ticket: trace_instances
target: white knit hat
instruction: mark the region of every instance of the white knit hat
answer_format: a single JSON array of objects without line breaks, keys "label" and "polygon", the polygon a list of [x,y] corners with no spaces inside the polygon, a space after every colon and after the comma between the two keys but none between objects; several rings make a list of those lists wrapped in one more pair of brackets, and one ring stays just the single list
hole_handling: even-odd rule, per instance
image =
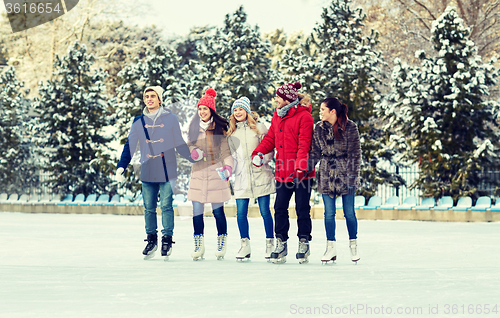
[{"label": "white knit hat", "polygon": [[163,97],[162,95],[164,90],[163,89],[161,86],[149,86],[144,90],[143,97],[143,99],[145,94],[148,90],[152,90],[156,92],[160,101],[160,104],[163,104]]},{"label": "white knit hat", "polygon": [[234,102],[231,109],[231,113],[233,113],[235,108],[237,107],[241,107],[247,111],[247,113],[251,113],[250,102],[250,101],[247,97],[243,96],[244,97],[241,97]]}]

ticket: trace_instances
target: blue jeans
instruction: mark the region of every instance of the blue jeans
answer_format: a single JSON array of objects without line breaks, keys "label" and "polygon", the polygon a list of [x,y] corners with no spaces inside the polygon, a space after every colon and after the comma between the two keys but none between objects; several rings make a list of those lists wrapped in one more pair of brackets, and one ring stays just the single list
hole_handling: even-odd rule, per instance
[{"label": "blue jeans", "polygon": [[[335,198],[332,198],[328,195],[322,194],[325,209],[324,216],[324,220],[327,239],[331,241],[335,241],[335,230],[336,226],[335,219],[336,209],[335,202]],[[349,239],[357,239],[357,219],[355,214],[354,203],[354,195],[342,195],[343,209],[349,236]]]},{"label": "blue jeans", "polygon": [[[196,201],[192,201],[193,207],[193,221],[194,235],[199,235],[204,234],[204,221],[203,217],[204,209],[204,204]],[[227,223],[226,218],[224,212],[224,207],[223,203],[212,203],[213,214],[216,222],[217,232],[218,230],[218,235],[227,234]]]},{"label": "blue jeans", "polygon": [[174,212],[172,203],[173,201],[173,188],[175,188],[175,180],[168,181],[170,182],[158,183],[142,182],[142,192],[145,211],[145,228],[147,234],[157,234],[157,212],[156,212],[158,197],[158,193],[160,193],[160,205],[162,213],[162,234],[172,236],[174,227]]},{"label": "blue jeans", "polygon": [[[250,239],[249,234],[249,225],[247,216],[248,214],[249,199],[236,199],[237,213],[237,222],[240,233],[241,239],[246,238]],[[270,195],[266,195],[257,198],[261,215],[263,219],[266,234],[266,238],[274,238],[273,227],[273,219],[270,210]]]}]

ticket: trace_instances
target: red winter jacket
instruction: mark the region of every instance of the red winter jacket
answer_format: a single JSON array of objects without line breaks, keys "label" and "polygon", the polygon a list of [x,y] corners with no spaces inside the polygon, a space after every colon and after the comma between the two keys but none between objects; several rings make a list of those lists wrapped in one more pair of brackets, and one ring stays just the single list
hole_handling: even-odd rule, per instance
[{"label": "red winter jacket", "polygon": [[[307,171],[308,165],[308,158],[312,140],[314,122],[311,113],[312,106],[306,107],[298,105],[290,109],[284,118],[278,117],[276,110],[273,116],[269,130],[267,134],[253,152],[252,157],[258,153],[266,154],[276,148],[275,180],[281,182],[293,182],[293,177],[289,176],[298,169]],[[306,178],[307,179],[315,177],[314,169]]]}]

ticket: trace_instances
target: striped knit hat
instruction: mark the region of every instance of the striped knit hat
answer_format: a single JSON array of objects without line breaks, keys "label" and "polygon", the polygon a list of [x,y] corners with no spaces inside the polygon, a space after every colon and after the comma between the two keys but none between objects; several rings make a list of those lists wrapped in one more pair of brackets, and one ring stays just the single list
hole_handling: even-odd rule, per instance
[{"label": "striped knit hat", "polygon": [[231,113],[233,113],[235,108],[240,107],[242,107],[248,113],[252,112],[251,111],[250,105],[250,101],[247,97],[243,96],[244,97],[241,97],[234,102],[231,109]]}]

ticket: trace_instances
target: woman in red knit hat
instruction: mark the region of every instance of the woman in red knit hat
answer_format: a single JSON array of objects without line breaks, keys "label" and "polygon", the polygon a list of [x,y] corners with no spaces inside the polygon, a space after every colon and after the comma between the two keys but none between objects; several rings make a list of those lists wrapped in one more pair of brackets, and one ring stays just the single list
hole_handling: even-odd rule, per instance
[{"label": "woman in red knit hat", "polygon": [[229,186],[227,181],[232,174],[233,160],[229,148],[226,136],[228,121],[217,114],[215,104],[216,91],[209,87],[197,104],[197,111],[190,124],[188,140],[192,159],[196,161],[192,167],[188,193],[188,198],[193,204],[193,220],[195,249],[192,254],[193,260],[203,259],[205,250],[204,241],[204,223],[203,216],[205,203],[211,203],[218,233],[216,254],[217,259],[223,259],[226,251],[227,233],[227,224],[224,212],[224,202],[228,201],[231,197]]}]

